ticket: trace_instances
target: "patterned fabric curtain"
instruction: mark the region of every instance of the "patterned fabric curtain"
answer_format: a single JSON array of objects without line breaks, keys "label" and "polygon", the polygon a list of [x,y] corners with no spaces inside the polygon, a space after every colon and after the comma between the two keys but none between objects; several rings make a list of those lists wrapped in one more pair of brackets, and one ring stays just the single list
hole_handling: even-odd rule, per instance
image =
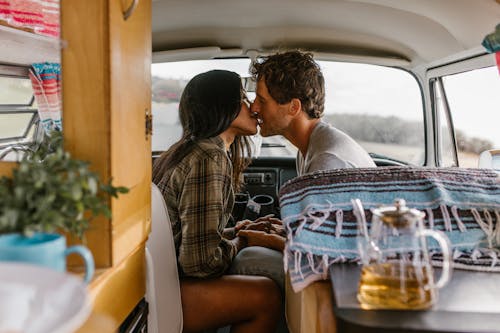
[{"label": "patterned fabric curtain", "polygon": [[53,130],[62,130],[61,109],[61,81],[60,64],[56,63],[45,63],[32,64],[32,68],[29,73],[34,92],[34,96],[38,107],[38,113],[44,129],[46,133],[50,133]]},{"label": "patterned fabric curtain", "polygon": [[483,41],[482,44],[486,49],[487,51],[491,53],[495,53],[496,60],[498,69],[500,75],[500,22],[496,27],[495,31],[492,33],[486,36]]},{"label": "patterned fabric curtain", "polygon": [[0,0],[0,19],[5,21],[13,26],[32,29],[35,33],[46,36],[59,37],[60,28],[59,17],[59,4],[60,0]]}]

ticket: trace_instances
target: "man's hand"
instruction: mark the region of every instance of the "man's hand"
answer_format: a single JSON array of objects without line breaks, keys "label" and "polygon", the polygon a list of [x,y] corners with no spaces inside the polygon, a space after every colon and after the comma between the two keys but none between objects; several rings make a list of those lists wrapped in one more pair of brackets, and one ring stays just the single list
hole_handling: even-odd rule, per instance
[{"label": "man's hand", "polygon": [[248,246],[246,239],[244,237],[240,237],[236,236],[236,237],[230,240],[230,242],[234,244],[237,249],[237,252],[239,252],[239,251],[247,246]]},{"label": "man's hand", "polygon": [[247,243],[247,246],[261,246],[280,251],[283,251],[285,243],[285,238],[275,233],[267,233],[263,231],[249,230],[242,230],[237,233],[238,237],[246,239]]}]

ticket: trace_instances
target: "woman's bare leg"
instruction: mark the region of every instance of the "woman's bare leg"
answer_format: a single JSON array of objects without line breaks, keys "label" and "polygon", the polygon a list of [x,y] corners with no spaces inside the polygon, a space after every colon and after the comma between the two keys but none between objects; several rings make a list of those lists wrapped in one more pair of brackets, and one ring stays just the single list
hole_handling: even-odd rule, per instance
[{"label": "woman's bare leg", "polygon": [[231,325],[231,332],[236,333],[258,333],[274,332],[281,311],[281,296],[278,286],[269,278],[257,276],[228,275],[216,279],[206,280],[181,280],[181,291],[183,314],[184,332],[196,332]]}]

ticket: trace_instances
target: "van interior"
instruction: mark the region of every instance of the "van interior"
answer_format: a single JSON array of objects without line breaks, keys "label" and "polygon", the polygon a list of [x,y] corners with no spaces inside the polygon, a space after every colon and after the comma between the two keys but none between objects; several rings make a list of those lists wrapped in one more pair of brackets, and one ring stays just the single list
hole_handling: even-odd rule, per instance
[{"label": "van interior", "polygon": [[[15,22],[0,13],[2,47],[0,58],[0,175],[9,175],[25,151],[44,138],[44,117],[55,117],[43,111],[44,105],[30,75],[34,64],[55,63],[61,66],[60,114],[66,149],[77,157],[90,162],[93,169],[105,178],[130,188],[131,192],[122,198],[110,199],[112,218],[99,218],[85,237],[95,258],[97,273],[88,288],[93,304],[92,313],[78,332],[106,331],[135,332],[157,332],[182,332],[182,322],[177,305],[155,293],[164,278],[149,268],[156,265],[155,251],[147,251],[148,238],[157,237],[151,210],[151,163],[179,139],[182,131],[178,113],[179,100],[185,86],[194,75],[213,69],[226,69],[238,73],[250,99],[255,97],[255,85],[248,70],[253,61],[275,53],[298,49],[313,54],[325,77],[325,120],[350,135],[368,151],[378,167],[397,166],[440,168],[487,168],[500,172],[500,30],[500,0],[494,0],[309,0],[256,0],[249,2],[230,0],[108,0],[104,1],[62,0],[54,7],[59,16],[60,32],[55,35],[40,34],[39,30]],[[252,137],[254,160],[244,173],[245,188],[241,191],[251,197],[264,194],[273,198],[273,213],[280,218],[280,189],[296,176],[296,148],[281,136],[263,137]],[[321,319],[322,306],[331,307],[331,288],[322,285],[316,290],[286,299],[288,332],[335,332],[335,321]],[[70,271],[78,273],[80,262],[69,263]]]}]

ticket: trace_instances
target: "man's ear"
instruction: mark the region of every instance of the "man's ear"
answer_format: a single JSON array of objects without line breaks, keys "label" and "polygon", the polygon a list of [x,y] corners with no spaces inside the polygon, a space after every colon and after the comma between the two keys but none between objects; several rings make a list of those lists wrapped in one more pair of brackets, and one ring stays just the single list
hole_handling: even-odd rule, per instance
[{"label": "man's ear", "polygon": [[300,99],[296,98],[293,98],[290,102],[290,106],[289,110],[291,115],[294,116],[298,115],[301,111],[302,110],[301,106],[301,102]]}]

